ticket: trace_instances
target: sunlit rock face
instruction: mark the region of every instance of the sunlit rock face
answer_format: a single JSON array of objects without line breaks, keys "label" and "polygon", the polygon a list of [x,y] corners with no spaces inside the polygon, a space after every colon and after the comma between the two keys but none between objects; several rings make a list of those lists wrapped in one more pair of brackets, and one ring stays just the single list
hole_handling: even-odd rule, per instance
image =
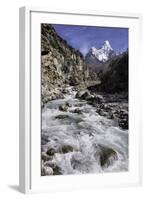
[{"label": "sunlit rock face", "polygon": [[59,92],[62,88],[64,84],[74,85],[81,84],[81,83],[86,81],[89,77],[89,72],[83,57],[81,53],[73,48],[64,40],[57,34],[54,28],[50,25],[46,24],[42,24],[41,27],[41,60],[42,82],[42,101],[43,103],[47,102],[47,100],[56,98],[55,97],[57,92],[57,96],[60,96]]}]

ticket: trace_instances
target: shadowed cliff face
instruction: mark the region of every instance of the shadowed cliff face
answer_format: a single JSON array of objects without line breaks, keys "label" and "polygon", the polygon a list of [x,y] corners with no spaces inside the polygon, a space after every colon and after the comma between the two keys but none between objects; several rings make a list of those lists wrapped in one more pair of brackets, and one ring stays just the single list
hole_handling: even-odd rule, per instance
[{"label": "shadowed cliff face", "polygon": [[101,73],[100,77],[101,81],[101,85],[99,86],[99,90],[102,91],[109,93],[115,93],[128,92],[128,52],[126,52],[111,61],[107,69],[106,69]]},{"label": "shadowed cliff face", "polygon": [[[80,84],[88,79],[89,74],[88,70],[81,53],[73,48],[67,44],[67,42],[60,37],[52,26],[47,24],[42,24],[41,27],[41,58],[42,80],[42,101],[45,102],[52,99],[48,99],[50,98],[56,98],[55,95],[52,97],[51,96],[49,92],[55,91],[59,96],[59,91],[63,86],[65,84],[72,85],[76,85]],[[61,96],[58,97],[61,98]],[[57,90],[58,87],[58,92]]]},{"label": "shadowed cliff face", "polygon": [[95,92],[112,93],[112,94],[117,93],[123,93],[128,94],[128,52],[126,52],[121,55],[115,57],[107,64],[109,65],[104,65],[103,68],[98,75],[100,79],[101,83],[101,84],[89,87],[88,89]]}]

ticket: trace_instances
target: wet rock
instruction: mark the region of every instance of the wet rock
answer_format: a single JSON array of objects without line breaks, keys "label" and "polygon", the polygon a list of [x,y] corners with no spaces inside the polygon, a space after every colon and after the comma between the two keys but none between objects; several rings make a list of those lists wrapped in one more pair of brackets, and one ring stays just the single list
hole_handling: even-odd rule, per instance
[{"label": "wet rock", "polygon": [[114,161],[118,159],[118,157],[116,151],[115,151],[111,148],[100,146],[99,146],[101,151],[100,152],[100,163],[102,167],[108,167],[108,166],[113,164]]},{"label": "wet rock", "polygon": [[59,119],[66,119],[70,116],[66,115],[58,115],[54,118]]},{"label": "wet rock", "polygon": [[61,170],[59,166],[55,165],[53,168],[53,175],[61,175],[62,174]]},{"label": "wet rock", "polygon": [[49,175],[61,175],[62,173],[61,172],[61,168],[60,167],[56,165],[56,163],[48,161],[48,162],[45,163],[43,168],[43,172],[46,174],[47,173],[46,170],[47,169],[49,173],[51,172],[51,174],[48,174]]},{"label": "wet rock", "polygon": [[67,102],[64,104],[68,107],[72,107],[72,105],[68,102]]},{"label": "wet rock", "polygon": [[84,91],[79,91],[77,92],[75,97],[78,98],[80,98],[84,93]]},{"label": "wet rock", "polygon": [[87,90],[83,91],[79,91],[76,95],[76,99],[77,98],[83,99],[88,101],[88,103],[93,104],[97,105],[95,104],[101,104],[105,102],[105,101],[102,95],[95,94],[97,95],[93,94],[95,95],[92,94]]},{"label": "wet rock", "polygon": [[56,152],[56,150],[52,148],[49,148],[46,153],[48,156],[53,156]]},{"label": "wet rock", "polygon": [[105,110],[99,109],[97,110],[99,111],[97,111],[99,115],[103,116],[107,116],[107,112],[103,111]]},{"label": "wet rock", "polygon": [[73,168],[74,169],[78,169],[82,168],[83,164],[83,162],[81,153],[79,153],[74,155],[73,155],[71,159],[71,165]]},{"label": "wet rock", "polygon": [[44,162],[48,161],[52,159],[52,156],[48,156],[44,151],[41,156],[41,158]]},{"label": "wet rock", "polygon": [[115,102],[113,103],[105,103],[99,104],[95,107],[97,108],[96,112],[100,115],[108,118],[109,119],[113,119],[117,124],[118,125],[123,129],[128,129],[128,104],[126,103]]},{"label": "wet rock", "polygon": [[109,119],[113,119],[114,118],[112,113],[108,111],[98,108],[97,108],[96,112],[100,115],[105,117]]},{"label": "wet rock", "polygon": [[96,104],[101,104],[105,102],[105,101],[102,95],[94,95],[90,100],[94,101],[92,102]]},{"label": "wet rock", "polygon": [[83,99],[87,99],[92,98],[91,94],[87,91],[79,98]]},{"label": "wet rock", "polygon": [[53,175],[53,173],[54,173],[52,168],[50,167],[45,167],[45,175]]},{"label": "wet rock", "polygon": [[123,109],[117,109],[119,110],[115,110],[113,115],[115,120],[117,120],[117,121],[119,125],[122,129],[128,129],[128,111]]},{"label": "wet rock", "polygon": [[74,169],[78,169],[82,164],[80,161],[73,158],[72,157],[71,164],[73,168]]},{"label": "wet rock", "polygon": [[63,145],[61,149],[62,153],[63,153],[66,154],[64,153],[72,152],[73,151],[73,147],[69,145],[64,145],[64,147]]},{"label": "wet rock", "polygon": [[44,162],[42,162],[41,173],[42,176],[51,175],[53,175],[53,169],[51,167],[47,166],[44,165]]},{"label": "wet rock", "polygon": [[60,105],[59,108],[60,111],[67,112],[68,110],[68,106],[64,105]]},{"label": "wet rock", "polygon": [[77,109],[70,111],[73,113],[82,114],[82,111],[81,110],[77,108]]},{"label": "wet rock", "polygon": [[53,175],[53,173],[54,173],[52,168],[48,167],[46,167],[45,170],[45,174],[48,175]]},{"label": "wet rock", "polygon": [[82,103],[78,103],[73,105],[76,107],[83,107],[85,105]]},{"label": "wet rock", "polygon": [[68,92],[68,91],[65,87],[62,91],[63,94],[67,94]]},{"label": "wet rock", "polygon": [[87,90],[83,90],[85,91],[81,91],[77,92],[76,97],[76,98],[85,99],[90,97],[91,95],[89,91]]},{"label": "wet rock", "polygon": [[128,119],[120,119],[119,122],[119,126],[123,129],[128,129]]}]

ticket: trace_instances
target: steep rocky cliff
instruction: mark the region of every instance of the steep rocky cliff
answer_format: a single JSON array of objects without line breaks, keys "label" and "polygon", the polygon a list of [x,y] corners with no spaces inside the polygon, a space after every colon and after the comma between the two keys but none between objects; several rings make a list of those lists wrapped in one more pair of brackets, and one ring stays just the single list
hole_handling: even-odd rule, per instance
[{"label": "steep rocky cliff", "polygon": [[128,94],[128,51],[120,55],[113,58],[108,64],[109,65],[104,66],[102,71],[98,74],[101,82],[99,85],[97,85],[89,87],[90,90],[98,92],[110,93],[114,94],[115,93],[123,93]]},{"label": "steep rocky cliff", "polygon": [[126,52],[112,60],[107,68],[101,73],[100,77],[101,81],[101,85],[99,86],[99,90],[109,93],[115,93],[128,92],[128,52]]},{"label": "steep rocky cliff", "polygon": [[87,80],[89,76],[89,72],[83,58],[82,54],[78,51],[77,51],[73,48],[64,40],[57,34],[55,30],[51,25],[47,24],[42,24],[41,27],[41,59],[42,81],[42,104],[43,104],[49,100],[51,100],[57,98],[62,98],[62,95],[61,91],[66,84],[71,85],[77,85],[82,83]]}]

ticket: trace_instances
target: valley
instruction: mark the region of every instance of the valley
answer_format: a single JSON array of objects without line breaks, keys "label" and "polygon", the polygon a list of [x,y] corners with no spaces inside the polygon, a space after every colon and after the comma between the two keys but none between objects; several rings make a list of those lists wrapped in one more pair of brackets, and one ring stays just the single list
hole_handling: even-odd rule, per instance
[{"label": "valley", "polygon": [[128,171],[128,130],[129,126],[128,119],[128,50],[118,55],[115,53],[108,40],[105,41],[100,49],[92,47],[85,56],[66,42],[56,31],[52,25],[42,24],[41,31],[41,71],[42,69],[41,82],[42,125],[41,140],[42,176],[52,175],[78,174],[112,172]]}]

